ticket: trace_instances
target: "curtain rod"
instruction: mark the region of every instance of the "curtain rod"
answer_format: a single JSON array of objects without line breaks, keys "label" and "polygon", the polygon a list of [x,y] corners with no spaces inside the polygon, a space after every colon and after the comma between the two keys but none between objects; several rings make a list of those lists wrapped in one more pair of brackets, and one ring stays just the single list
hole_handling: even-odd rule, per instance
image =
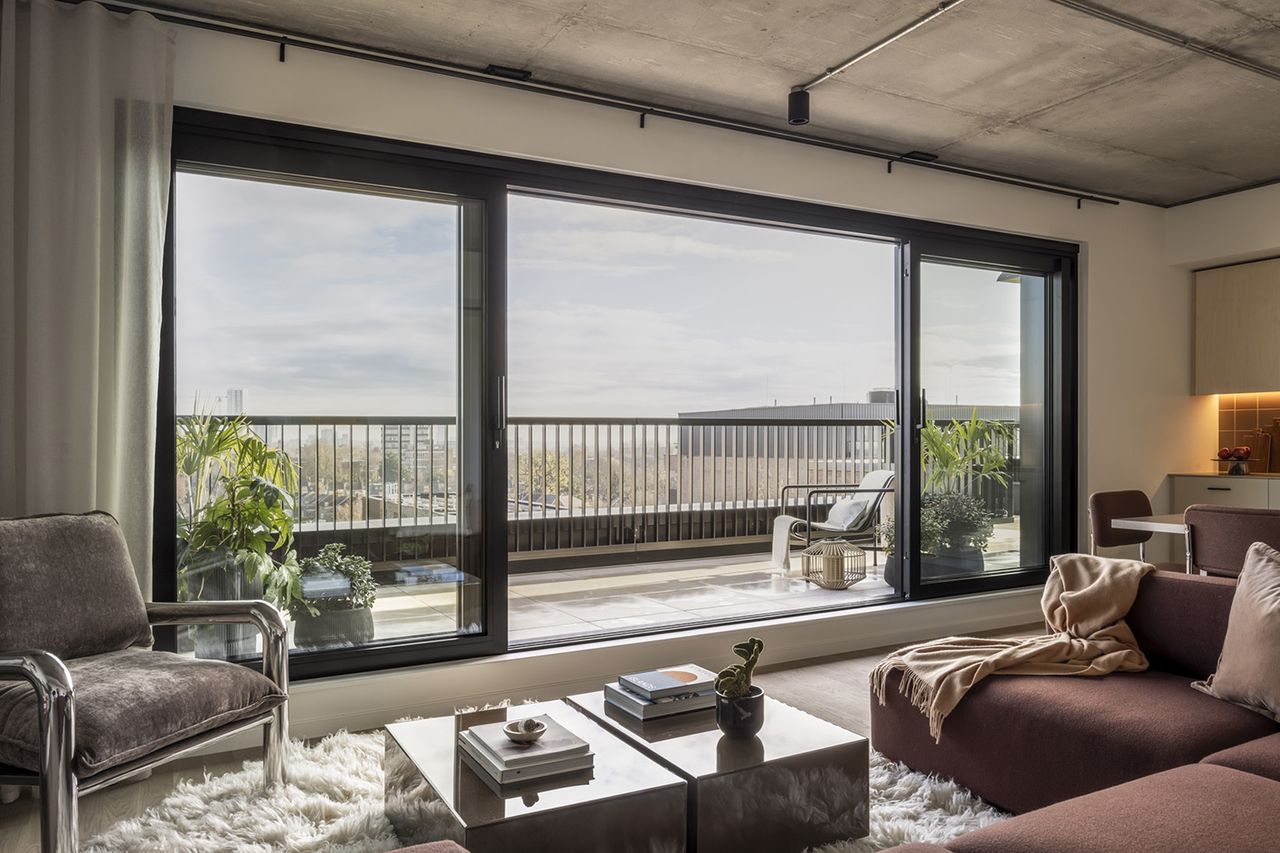
[{"label": "curtain rod", "polygon": [[161,5],[120,0],[59,0],[77,5],[83,2],[97,2],[111,11],[148,13],[165,22],[275,43],[282,47],[295,46],[346,57],[371,61],[537,93],[637,113],[643,128],[646,116],[666,118],[854,154],[886,161],[891,169],[894,163],[908,163],[917,167],[970,177],[1071,198],[1081,207],[1083,201],[1118,206],[1122,200],[1150,204],[1141,200],[1099,195],[1091,191],[1040,182],[1003,173],[955,164],[906,159],[905,155],[839,141],[652,103],[639,101],[570,86],[497,76],[485,69],[278,29],[262,27],[219,17],[172,9]]}]

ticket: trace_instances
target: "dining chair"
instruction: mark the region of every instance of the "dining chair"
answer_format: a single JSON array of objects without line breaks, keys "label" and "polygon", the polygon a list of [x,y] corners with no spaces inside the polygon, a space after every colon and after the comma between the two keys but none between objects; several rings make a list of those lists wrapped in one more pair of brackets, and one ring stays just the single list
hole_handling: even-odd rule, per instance
[{"label": "dining chair", "polygon": [[[1146,563],[1145,545],[1153,536],[1152,532],[1114,528],[1111,523],[1116,519],[1150,516],[1154,514],[1150,500],[1145,493],[1139,490],[1096,491],[1090,495],[1088,501],[1088,511],[1090,526],[1090,552],[1097,556],[1099,548],[1111,548],[1138,545],[1139,559]],[[1172,563],[1157,563],[1157,568],[1170,571],[1185,571],[1185,565]]]},{"label": "dining chair", "polygon": [[1197,504],[1187,508],[1185,516],[1189,531],[1192,564],[1194,568],[1210,575],[1226,577],[1238,577],[1243,567],[1247,551],[1254,542],[1262,542],[1280,551],[1280,510]]}]

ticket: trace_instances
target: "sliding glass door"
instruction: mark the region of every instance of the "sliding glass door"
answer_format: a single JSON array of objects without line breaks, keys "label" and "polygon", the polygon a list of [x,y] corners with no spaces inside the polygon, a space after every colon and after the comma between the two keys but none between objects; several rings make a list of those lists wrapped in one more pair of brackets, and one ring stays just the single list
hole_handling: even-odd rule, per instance
[{"label": "sliding glass door", "polygon": [[[486,501],[500,413],[489,368],[501,301],[493,298],[486,245],[492,219],[484,193],[462,194],[425,170],[396,170],[374,160],[332,154],[293,161],[290,174],[256,168],[279,153],[270,145],[222,147],[216,165],[178,134],[185,157],[176,164],[171,260],[174,388],[174,596],[179,600],[267,598],[288,616],[292,649],[303,672],[357,655],[392,661],[434,645],[444,657],[504,648],[500,593],[505,553],[487,560],[487,535],[504,533]],[[259,653],[257,633],[235,625],[191,629],[177,640],[180,649],[204,658],[247,659]]]},{"label": "sliding glass door", "polygon": [[[157,600],[268,597],[292,624],[295,678],[502,653],[514,647],[578,641],[1032,584],[1046,575],[1048,556],[1075,546],[1074,246],[798,202],[181,109],[175,113],[173,199],[167,261],[157,448],[155,570]],[[253,633],[226,626],[183,635],[177,647],[198,656],[249,661],[259,650]]]},{"label": "sliding glass door", "polygon": [[1068,405],[1072,389],[1062,387],[1062,377],[1051,370],[1053,348],[1063,328],[1060,295],[1064,261],[1053,256],[918,240],[907,246],[904,298],[907,346],[903,356],[907,430],[902,433],[903,451],[911,461],[907,526],[913,560],[908,575],[908,592],[918,597],[1023,583],[1046,572],[1049,555],[1067,543],[1065,527],[1052,512],[1052,476],[1064,476],[1060,433],[1055,427],[1057,411]]}]

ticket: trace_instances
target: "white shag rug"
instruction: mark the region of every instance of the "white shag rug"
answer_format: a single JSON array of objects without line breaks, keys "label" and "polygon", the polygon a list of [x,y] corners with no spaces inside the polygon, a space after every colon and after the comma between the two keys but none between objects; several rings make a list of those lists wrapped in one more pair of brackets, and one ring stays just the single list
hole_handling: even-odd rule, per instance
[{"label": "white shag rug", "polygon": [[[341,731],[312,745],[295,744],[290,757],[290,784],[270,792],[263,791],[260,761],[247,761],[240,771],[180,784],[174,792],[137,819],[125,820],[81,846],[85,853],[151,853],[158,850],[191,853],[305,853],[320,851],[339,853],[381,853],[401,846],[383,812],[383,734],[377,733],[352,734]],[[820,853],[871,853],[908,842],[944,843],[956,836],[1008,817],[955,783],[915,772],[872,752],[870,774],[871,824],[867,838],[825,846]]]}]

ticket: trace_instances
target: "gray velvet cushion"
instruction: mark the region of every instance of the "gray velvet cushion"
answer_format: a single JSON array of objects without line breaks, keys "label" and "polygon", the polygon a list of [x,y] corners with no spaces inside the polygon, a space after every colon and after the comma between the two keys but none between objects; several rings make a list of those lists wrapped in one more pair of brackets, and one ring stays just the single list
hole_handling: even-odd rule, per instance
[{"label": "gray velvet cushion", "polygon": [[[82,779],[180,741],[257,715],[282,703],[284,696],[273,683],[259,672],[231,663],[190,659],[176,654],[134,648],[67,661],[73,682],[76,720],[76,770]],[[25,682],[0,682],[0,763],[34,771],[38,768],[38,730],[34,690]]]},{"label": "gray velvet cushion", "polygon": [[66,660],[152,643],[152,636],[143,601],[122,532],[114,518],[104,512],[79,515],[55,515],[0,520],[0,650],[40,649]]}]

